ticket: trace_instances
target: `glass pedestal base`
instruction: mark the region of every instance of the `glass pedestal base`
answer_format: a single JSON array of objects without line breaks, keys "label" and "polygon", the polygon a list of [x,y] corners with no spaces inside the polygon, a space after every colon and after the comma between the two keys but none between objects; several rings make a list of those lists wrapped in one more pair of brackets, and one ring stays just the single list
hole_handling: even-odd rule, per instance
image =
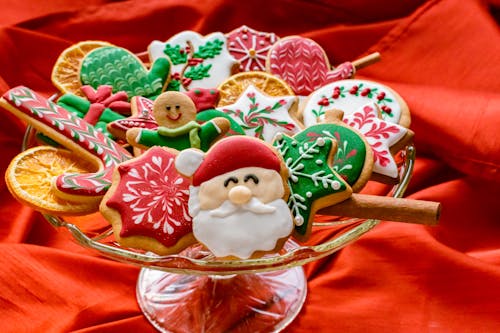
[{"label": "glass pedestal base", "polygon": [[175,274],[153,269],[143,268],[140,273],[137,285],[137,300],[143,312],[152,325],[161,332],[190,333],[202,332],[207,333],[236,332],[278,332],[287,326],[299,313],[305,300],[307,289],[307,282],[302,267],[298,266],[290,269],[250,274],[224,275],[193,275]]}]

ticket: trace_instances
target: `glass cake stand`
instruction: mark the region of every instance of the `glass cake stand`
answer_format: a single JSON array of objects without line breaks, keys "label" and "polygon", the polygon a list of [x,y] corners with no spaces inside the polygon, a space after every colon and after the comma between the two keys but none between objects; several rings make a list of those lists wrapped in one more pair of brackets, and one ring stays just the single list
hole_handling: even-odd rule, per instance
[{"label": "glass cake stand", "polygon": [[[112,228],[99,213],[86,216],[73,217],[43,216],[54,226],[70,233],[75,241],[82,246],[96,251],[101,255],[117,261],[141,267],[137,284],[136,295],[139,306],[146,317],[159,332],[279,332],[291,323],[301,310],[307,294],[307,282],[302,265],[330,255],[354,241],[377,225],[380,220],[319,216],[313,227],[311,239],[302,245],[290,238],[280,252],[257,259],[239,260],[221,260],[215,257],[201,245],[196,244],[175,255],[160,256],[140,250],[122,247],[114,241]],[[402,197],[411,178],[415,159],[414,145],[410,145],[396,155],[401,182],[390,189],[388,196]],[[23,149],[32,146],[35,131],[29,128],[24,138]]]}]

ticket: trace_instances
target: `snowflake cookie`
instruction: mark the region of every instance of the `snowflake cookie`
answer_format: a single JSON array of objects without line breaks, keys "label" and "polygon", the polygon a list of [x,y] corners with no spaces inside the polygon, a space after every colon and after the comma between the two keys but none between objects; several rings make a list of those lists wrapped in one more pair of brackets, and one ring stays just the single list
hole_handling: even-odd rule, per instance
[{"label": "snowflake cookie", "polygon": [[102,214],[112,225],[116,240],[123,246],[151,251],[161,255],[176,253],[195,242],[192,233],[192,219],[188,211],[189,189],[189,180],[177,172],[175,165],[176,151],[168,148],[154,147],[148,150],[142,155],[118,166],[113,175],[113,184],[101,203],[100,210]]}]

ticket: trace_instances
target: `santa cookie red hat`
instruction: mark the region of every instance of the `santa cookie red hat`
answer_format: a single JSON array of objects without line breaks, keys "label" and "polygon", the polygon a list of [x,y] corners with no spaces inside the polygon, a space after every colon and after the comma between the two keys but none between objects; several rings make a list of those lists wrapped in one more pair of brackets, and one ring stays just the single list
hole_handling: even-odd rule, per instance
[{"label": "santa cookie red hat", "polygon": [[180,152],[177,157],[175,163],[178,172],[184,175],[192,178],[192,185],[197,186],[215,177],[231,171],[247,167],[259,167],[274,170],[280,173],[282,165],[280,159],[273,148],[261,140],[252,137],[244,136],[231,136],[218,142],[205,153],[196,149],[187,149]]}]

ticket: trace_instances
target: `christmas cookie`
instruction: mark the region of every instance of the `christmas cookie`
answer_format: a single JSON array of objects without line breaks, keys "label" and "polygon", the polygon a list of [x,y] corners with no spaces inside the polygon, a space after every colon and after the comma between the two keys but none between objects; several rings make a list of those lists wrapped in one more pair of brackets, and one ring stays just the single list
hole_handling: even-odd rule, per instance
[{"label": "christmas cookie", "polygon": [[153,116],[153,101],[147,98],[140,96],[135,96],[130,100],[131,110],[131,116],[124,119],[116,120],[107,124],[106,127],[109,133],[118,138],[126,140],[126,131],[132,128],[139,128],[151,130],[155,130],[158,126],[158,125]]},{"label": "christmas cookie", "polygon": [[182,150],[188,148],[198,148],[204,151],[208,149],[213,142],[221,137],[226,133],[230,126],[229,120],[222,118],[215,118],[201,125],[195,121],[197,110],[195,105],[192,99],[184,93],[175,91],[169,91],[160,95],[155,101],[153,105],[153,116],[158,126],[155,130],[151,130],[140,128],[132,128],[126,131],[126,136],[127,142],[133,146],[140,148],[148,148],[156,145],[170,147],[178,150]]},{"label": "christmas cookie", "polygon": [[199,124],[203,124],[207,122],[212,120],[212,119],[220,117],[225,118],[229,121],[230,127],[224,135],[224,137],[235,135],[246,135],[244,130],[242,128],[232,117],[225,113],[221,111],[214,109],[210,109],[198,113],[196,116],[196,120]]},{"label": "christmas cookie", "polygon": [[123,91],[127,93],[129,98],[136,96],[142,96],[150,98],[156,98],[166,87],[169,80],[171,67],[170,61],[165,58],[155,59],[151,64],[149,71],[139,58],[129,51],[113,45],[96,48],[86,54],[82,61],[79,69],[80,79],[83,85],[89,85],[96,88],[102,85],[108,85],[112,86],[114,92]]},{"label": "christmas cookie", "polygon": [[286,202],[289,192],[287,181],[288,170],[278,152],[270,145],[258,139],[246,136],[232,136],[219,141],[205,153],[196,149],[188,149],[179,153],[175,163],[179,172],[191,178],[189,205],[189,211],[193,219],[193,232],[196,239],[207,247],[216,257],[244,259],[261,256],[266,253],[279,251],[293,230],[293,219]]},{"label": "christmas cookie", "polygon": [[400,147],[408,142],[413,133],[405,127],[390,122],[380,118],[380,112],[376,103],[370,103],[358,108],[355,112],[344,115],[343,121],[348,125],[362,133],[369,144],[373,153],[373,167],[374,179],[384,182],[395,183],[399,183],[399,174],[397,166],[391,152],[391,148],[396,146]]},{"label": "christmas cookie", "polygon": [[292,213],[295,223],[294,237],[302,241],[308,240],[310,234],[315,213],[319,209],[330,206],[345,200],[351,196],[352,190],[345,180],[331,168],[331,164],[337,148],[336,141],[326,137],[319,137],[312,141],[308,138],[300,141],[284,134],[278,134],[273,143],[283,157],[289,172],[288,183],[290,190],[290,196],[288,200],[288,206]]},{"label": "christmas cookie", "polygon": [[168,86],[168,90],[186,91],[192,88],[212,88],[217,86],[225,79],[235,73],[238,69],[239,63],[229,52],[227,48],[227,38],[222,32],[216,32],[206,36],[203,36],[193,31],[184,31],[175,35],[165,42],[157,41],[153,41],[148,47],[149,58],[153,62],[163,58],[168,58],[172,63],[172,80]]},{"label": "christmas cookie", "polygon": [[288,83],[297,96],[306,96],[327,83],[337,80],[350,78],[354,75],[355,71],[354,65],[350,63],[343,64],[337,69],[332,72],[328,58],[322,47],[312,40],[301,36],[291,36],[279,40],[272,47],[268,54],[268,58],[266,63],[267,71]]},{"label": "christmas cookie", "polygon": [[361,107],[371,102],[376,103],[381,111],[383,120],[408,128],[411,122],[410,113],[407,105],[399,94],[388,87],[379,83],[371,81],[354,79],[350,79],[330,83],[318,89],[308,96],[307,100],[302,104],[301,111],[303,122],[306,127],[319,123],[323,121],[325,111],[331,109],[338,109],[343,111],[346,116],[356,111]]},{"label": "christmas cookie", "polygon": [[293,138],[299,142],[308,142],[313,143],[319,138],[335,140],[337,144],[337,149],[333,159],[330,161],[332,169],[346,181],[351,187],[354,192],[359,192],[371,178],[374,159],[372,149],[362,133],[342,122],[343,113],[338,110],[326,110],[326,116],[325,123],[313,125],[296,134]]},{"label": "christmas cookie", "polygon": [[109,138],[82,119],[25,87],[21,86],[7,91],[0,100],[0,105],[21,119],[26,121],[36,129],[58,143],[80,155],[84,159],[95,165],[98,171],[86,174],[74,173],[67,173],[57,176],[53,181],[53,187],[57,195],[66,200],[86,201],[98,203],[111,184],[112,172],[116,165],[131,158],[130,154],[118,144]]},{"label": "christmas cookie", "polygon": [[113,184],[101,202],[100,209],[102,214],[112,225],[116,241],[123,246],[151,251],[161,255],[177,253],[195,242],[192,233],[192,219],[188,211],[189,189],[189,179],[181,175],[176,171],[175,164],[176,151],[171,149],[159,147],[153,147],[140,156],[119,165],[115,170],[113,176]]},{"label": "christmas cookie", "polygon": [[298,121],[292,118],[293,110],[296,106],[296,96],[283,96],[277,97],[269,96],[250,84],[234,104],[216,108],[227,114],[240,125],[247,135],[256,137],[268,142],[271,142],[274,137],[277,133],[284,133],[293,134],[299,132],[301,128]]},{"label": "christmas cookie", "polygon": [[218,89],[220,93],[220,98],[216,107],[220,107],[233,104],[251,84],[269,96],[294,96],[293,90],[289,87],[287,83],[280,79],[268,73],[262,72],[242,72],[234,75],[227,79],[219,85]]},{"label": "christmas cookie", "polygon": [[272,45],[280,39],[274,33],[260,32],[243,25],[227,34],[229,52],[240,62],[240,69],[242,72],[257,71],[266,71],[265,63],[266,64],[267,55]]}]

